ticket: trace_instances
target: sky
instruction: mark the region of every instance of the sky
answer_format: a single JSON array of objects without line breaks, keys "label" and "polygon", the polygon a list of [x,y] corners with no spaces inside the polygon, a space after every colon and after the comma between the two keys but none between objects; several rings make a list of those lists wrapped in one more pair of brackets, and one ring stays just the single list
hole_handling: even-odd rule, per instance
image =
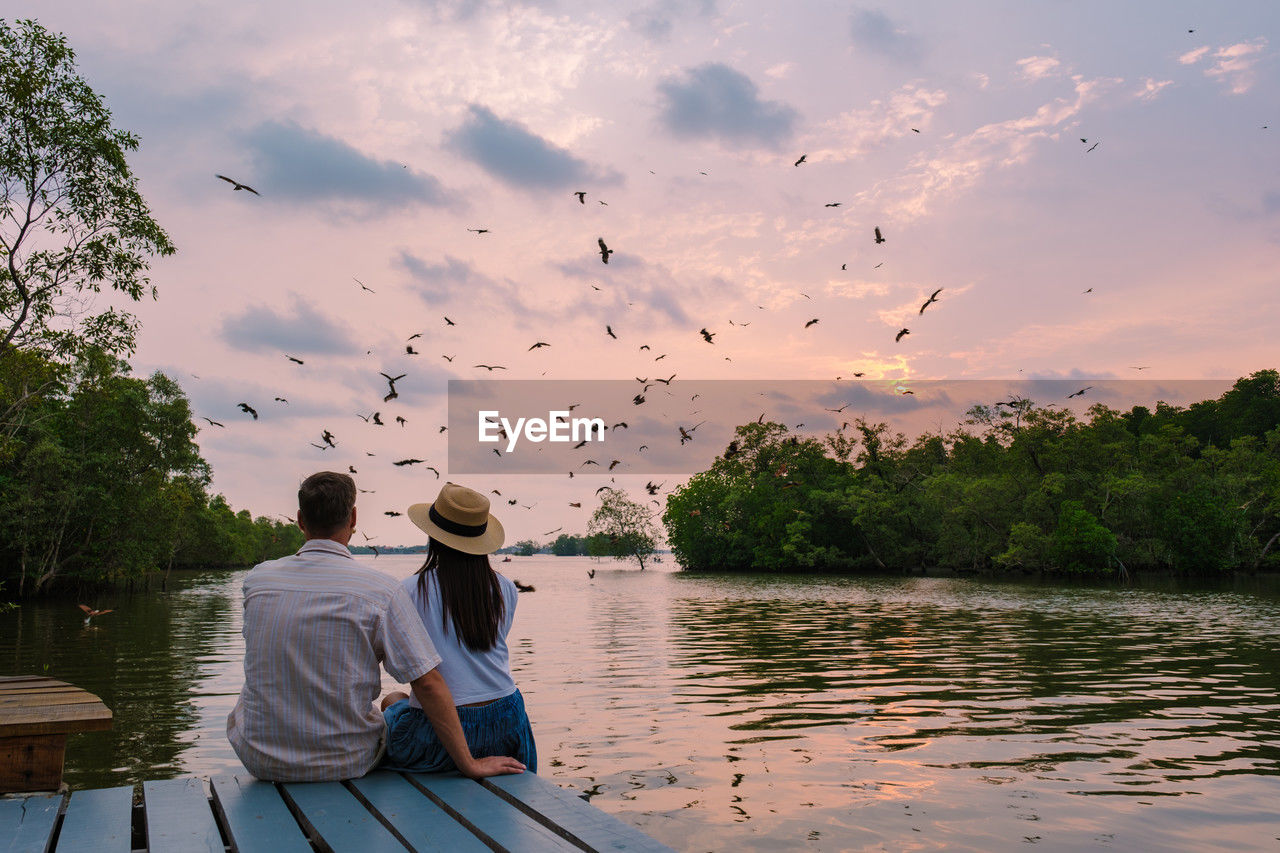
[{"label": "sky", "polygon": [[[169,372],[189,394],[216,491],[256,515],[292,515],[298,482],[313,470],[357,468],[361,532],[377,544],[421,541],[406,519],[382,515],[435,497],[435,474],[391,461],[419,457],[447,476],[448,379],[685,379],[878,381],[1060,379],[1228,380],[1280,364],[1280,155],[1280,7],[1272,2],[1005,2],[799,3],[651,0],[636,3],[528,2],[78,2],[9,2],[6,18],[32,17],[69,38],[81,70],[121,126],[142,138],[130,162],[153,213],[179,250],[151,267],[159,299],[129,305],[141,322],[134,373]],[[555,528],[583,532],[604,476],[475,475],[463,483],[488,492],[512,542]],[[251,185],[260,195],[235,190],[217,174]],[[617,483],[642,492],[639,471]],[[383,374],[399,376],[393,401]],[[338,446],[319,450],[326,428]]]}]

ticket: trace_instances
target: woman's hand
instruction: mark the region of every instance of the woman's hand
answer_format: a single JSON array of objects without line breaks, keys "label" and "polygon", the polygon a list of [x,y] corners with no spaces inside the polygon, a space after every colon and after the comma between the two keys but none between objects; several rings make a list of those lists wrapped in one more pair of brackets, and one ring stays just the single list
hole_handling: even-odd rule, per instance
[{"label": "woman's hand", "polygon": [[472,760],[469,767],[459,769],[462,774],[472,779],[478,779],[493,776],[523,773],[526,767],[516,759],[504,756],[490,756]]}]

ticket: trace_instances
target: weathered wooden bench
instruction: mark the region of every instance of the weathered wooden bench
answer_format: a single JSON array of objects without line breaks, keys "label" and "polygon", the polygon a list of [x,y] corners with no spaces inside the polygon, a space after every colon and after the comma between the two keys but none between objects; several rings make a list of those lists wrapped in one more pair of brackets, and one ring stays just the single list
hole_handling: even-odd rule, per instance
[{"label": "weathered wooden bench", "polygon": [[23,791],[57,791],[61,786],[67,736],[71,733],[111,729],[113,713],[94,695],[64,682],[39,676],[0,677],[0,793]]},{"label": "weathered wooden bench", "polygon": [[357,780],[322,783],[266,783],[245,775],[216,777],[209,783],[195,777],[143,782],[143,806],[134,808],[133,786],[0,800],[0,849],[14,853],[47,853],[64,851],[222,853],[309,853],[313,851],[461,851],[667,851],[671,849],[533,773],[498,777],[476,782],[456,774],[415,774],[379,771]]}]

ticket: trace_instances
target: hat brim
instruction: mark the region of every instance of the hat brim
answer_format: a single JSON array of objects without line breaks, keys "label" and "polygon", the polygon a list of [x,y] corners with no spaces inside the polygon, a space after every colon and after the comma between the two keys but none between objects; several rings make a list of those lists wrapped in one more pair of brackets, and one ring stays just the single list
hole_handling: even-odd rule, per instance
[{"label": "hat brim", "polygon": [[408,518],[420,529],[441,543],[464,553],[476,555],[485,555],[493,553],[503,546],[505,535],[505,531],[501,524],[491,513],[488,517],[485,532],[479,536],[464,536],[445,531],[431,520],[429,514],[433,503],[419,503],[410,506],[407,511]]}]

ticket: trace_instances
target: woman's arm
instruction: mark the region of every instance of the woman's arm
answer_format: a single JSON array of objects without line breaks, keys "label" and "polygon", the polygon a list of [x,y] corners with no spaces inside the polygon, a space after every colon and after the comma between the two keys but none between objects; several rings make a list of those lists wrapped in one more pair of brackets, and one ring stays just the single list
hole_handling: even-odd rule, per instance
[{"label": "woman's arm", "polygon": [[503,756],[492,756],[476,759],[471,754],[462,729],[450,690],[437,669],[433,669],[411,682],[410,686],[439,738],[461,773],[472,779],[498,775],[521,773],[527,768],[513,758]]}]

